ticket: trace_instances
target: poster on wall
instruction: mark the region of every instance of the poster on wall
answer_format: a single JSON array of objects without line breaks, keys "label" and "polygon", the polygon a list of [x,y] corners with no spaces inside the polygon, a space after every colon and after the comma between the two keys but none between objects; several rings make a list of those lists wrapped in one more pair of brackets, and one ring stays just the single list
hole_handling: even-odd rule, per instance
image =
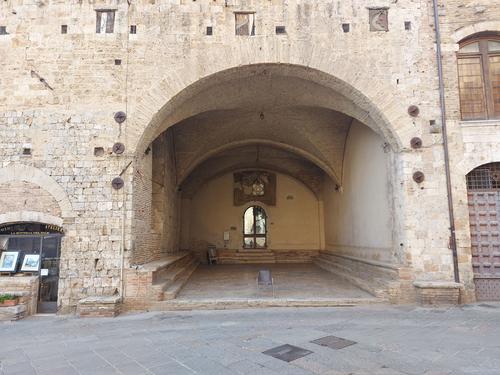
[{"label": "poster on wall", "polygon": [[234,178],[234,206],[240,206],[250,202],[258,201],[268,205],[276,205],[276,174],[265,171],[244,171],[240,172],[235,172],[233,176]]},{"label": "poster on wall", "polygon": [[23,262],[21,267],[21,271],[28,272],[36,272],[39,270],[40,260],[40,255],[38,254],[26,254],[24,257]]},{"label": "poster on wall", "polygon": [[0,272],[15,272],[19,255],[19,252],[15,251],[5,251],[1,254],[0,259]]}]

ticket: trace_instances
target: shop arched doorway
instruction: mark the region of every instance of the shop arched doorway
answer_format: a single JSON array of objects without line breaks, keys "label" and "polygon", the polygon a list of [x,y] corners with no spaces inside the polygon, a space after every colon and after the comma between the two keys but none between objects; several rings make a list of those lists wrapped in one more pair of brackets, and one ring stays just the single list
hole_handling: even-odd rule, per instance
[{"label": "shop arched doorway", "polygon": [[57,225],[32,222],[16,222],[0,225],[0,271],[7,276],[24,276],[34,278],[38,280],[30,283],[37,290],[32,293],[32,301],[28,303],[33,313],[57,313],[59,274],[59,267],[63,229]]},{"label": "shop arched doorway", "polygon": [[468,199],[470,220],[471,242],[472,262],[477,300],[500,301],[500,161],[480,166],[471,171],[467,176]]}]

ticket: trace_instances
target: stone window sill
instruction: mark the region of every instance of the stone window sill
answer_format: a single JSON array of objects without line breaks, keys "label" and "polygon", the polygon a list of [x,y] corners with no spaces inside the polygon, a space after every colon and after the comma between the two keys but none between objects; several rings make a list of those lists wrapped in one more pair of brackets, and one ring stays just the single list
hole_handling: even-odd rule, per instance
[{"label": "stone window sill", "polygon": [[477,120],[461,121],[460,124],[463,127],[479,127],[496,126],[500,126],[500,119],[493,119],[491,120]]}]

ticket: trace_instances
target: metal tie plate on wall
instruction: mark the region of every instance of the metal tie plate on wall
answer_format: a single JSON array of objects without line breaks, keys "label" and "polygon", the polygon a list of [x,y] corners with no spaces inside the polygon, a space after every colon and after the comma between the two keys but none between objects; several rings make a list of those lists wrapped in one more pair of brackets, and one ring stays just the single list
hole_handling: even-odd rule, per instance
[{"label": "metal tie plate on wall", "polygon": [[114,113],[114,118],[116,122],[120,124],[124,122],[125,121],[127,117],[125,112],[121,111]]},{"label": "metal tie plate on wall", "polygon": [[123,154],[125,150],[125,147],[123,143],[118,142],[114,144],[112,149],[115,154]]},{"label": "metal tie plate on wall", "polygon": [[117,177],[112,180],[112,186],[115,190],[119,190],[119,189],[123,188],[124,184],[124,182],[122,178],[121,177]]}]

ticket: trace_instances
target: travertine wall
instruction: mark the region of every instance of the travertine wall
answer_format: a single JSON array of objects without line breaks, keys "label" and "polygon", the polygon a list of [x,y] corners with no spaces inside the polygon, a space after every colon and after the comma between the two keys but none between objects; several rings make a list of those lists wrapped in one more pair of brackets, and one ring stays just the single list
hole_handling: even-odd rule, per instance
[{"label": "travertine wall", "polygon": [[470,2],[465,2],[457,0],[440,0],[439,5],[443,55],[443,62],[447,111],[447,122],[452,143],[451,154],[452,177],[454,190],[453,194],[455,209],[461,280],[468,288],[466,294],[470,296],[473,289],[470,264],[470,234],[465,175],[473,169],[483,164],[500,161],[500,119],[483,121],[461,121],[458,88],[458,78],[456,52],[460,41],[477,33],[484,32],[500,32],[500,5],[499,1],[483,0],[477,0]]},{"label": "travertine wall", "polygon": [[[451,280],[452,273],[441,134],[430,133],[429,120],[436,120],[439,128],[439,105],[431,2],[427,1],[356,0],[337,2],[326,0],[288,1],[249,0],[149,1],[46,1],[8,0],[0,3],[0,26],[5,26],[9,35],[0,35],[2,66],[0,73],[0,184],[24,181],[43,187],[59,203],[66,233],[62,247],[60,303],[69,310],[83,296],[119,294],[122,248],[126,266],[147,261],[161,245],[160,236],[154,233],[152,220],[152,154],[144,154],[152,141],[171,125],[204,112],[238,108],[273,91],[273,82],[290,81],[296,89],[282,90],[267,104],[320,107],[345,113],[374,129],[389,145],[394,155],[390,174],[395,181],[393,238],[402,252],[399,261],[413,268],[415,280]],[[472,294],[464,177],[471,157],[480,162],[499,156],[498,139],[491,137],[473,142],[459,120],[455,52],[458,39],[482,29],[499,29],[499,7],[491,0],[460,1],[452,0],[441,5],[451,152],[462,278]],[[256,36],[250,37],[234,36],[234,11],[256,11]],[[370,32],[367,7],[389,7],[389,32]],[[95,34],[95,9],[116,8],[115,33]],[[421,136],[425,146],[417,152],[409,148],[410,138]],[[119,174],[126,180],[123,190],[114,191],[110,181]],[[424,184],[416,185],[410,177],[418,169],[427,175]],[[110,147],[119,140],[127,148],[123,155],[113,155]],[[116,111],[125,111],[128,119],[119,126],[112,117]],[[406,112],[411,104],[420,106],[420,117],[413,119]],[[234,82],[245,80],[245,90],[231,91]],[[264,103],[255,100],[251,109],[258,115]],[[195,146],[206,135],[195,132],[191,140]],[[268,86],[248,85],[257,76]],[[286,26],[286,34],[276,35],[275,26]],[[32,147],[32,156],[22,156],[25,146]],[[350,23],[350,33],[343,32],[341,24]],[[206,26],[213,26],[214,36],[206,35]],[[137,34],[129,34],[130,25],[137,25]],[[62,25],[68,25],[68,34],[60,34]],[[404,22],[411,22],[411,30],[405,30]],[[286,131],[281,131],[282,139],[286,144]],[[316,142],[333,142],[325,138]],[[94,152],[98,146],[105,152]]]},{"label": "travertine wall", "polygon": [[399,258],[395,253],[400,253],[399,244],[393,244],[393,226],[394,210],[392,196],[392,182],[390,172],[390,159],[388,155],[389,150],[385,148],[384,141],[375,133],[364,125],[354,122],[350,128],[347,140],[342,173],[342,189],[338,192],[331,183],[327,183],[323,192],[325,227],[326,249],[344,255],[393,264],[400,264]]},{"label": "travertine wall", "polygon": [[24,211],[35,211],[59,217],[61,214],[61,210],[56,200],[51,194],[35,184],[24,181],[12,181],[0,185],[0,205],[1,209],[0,213],[4,213]]}]

